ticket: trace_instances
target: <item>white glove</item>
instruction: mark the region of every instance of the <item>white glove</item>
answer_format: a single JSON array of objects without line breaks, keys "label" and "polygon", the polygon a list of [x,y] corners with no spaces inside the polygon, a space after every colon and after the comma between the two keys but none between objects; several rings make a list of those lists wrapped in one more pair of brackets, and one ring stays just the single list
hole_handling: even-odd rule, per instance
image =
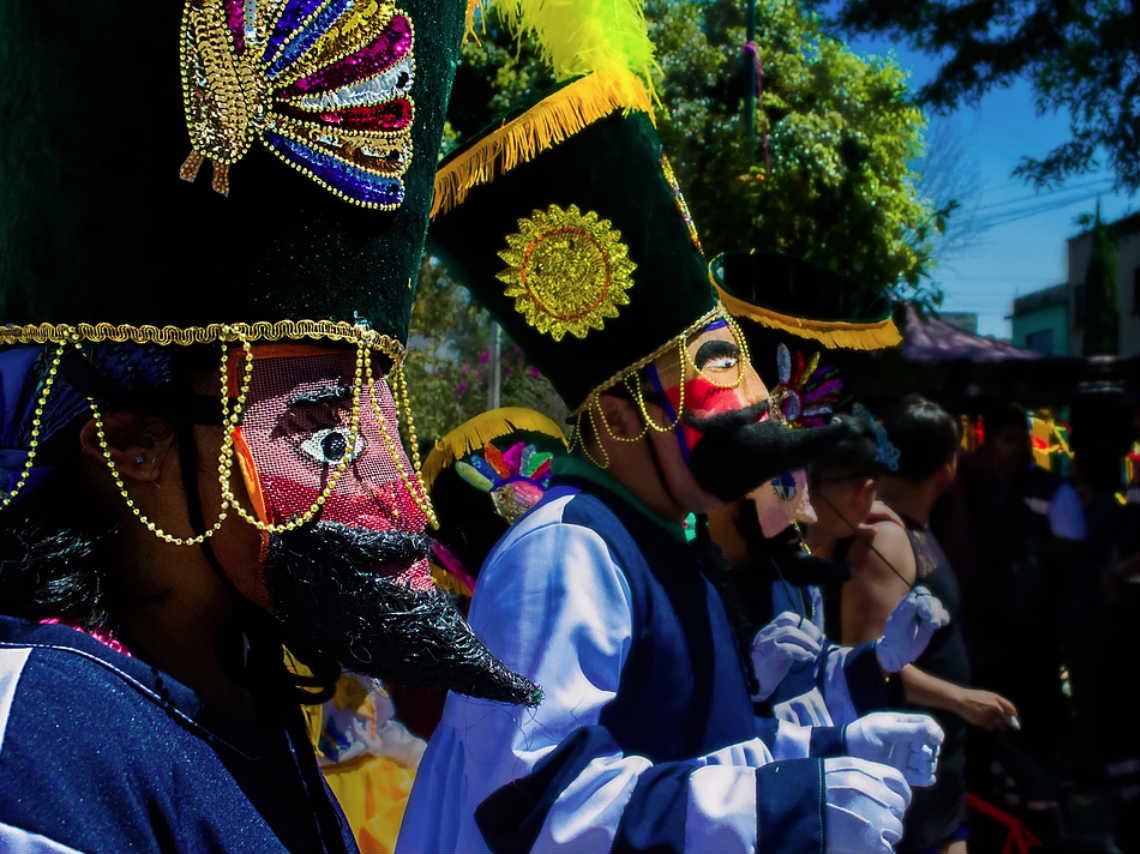
[{"label": "white glove", "polygon": [[910,786],[921,787],[931,786],[935,782],[938,757],[945,734],[938,723],[929,715],[880,712],[866,715],[847,725],[844,730],[845,749],[851,756],[892,766],[901,772]]},{"label": "white glove", "polygon": [[824,637],[817,627],[809,620],[786,610],[758,631],[754,638],[751,653],[752,662],[760,689],[753,696],[753,700],[764,700],[774,692],[792,667],[812,663],[823,651]]},{"label": "white glove", "polygon": [[921,655],[925,650],[934,632],[949,623],[950,616],[938,598],[923,586],[916,586],[896,606],[886,621],[883,634],[875,643],[875,653],[884,672],[896,673]]},{"label": "white glove", "polygon": [[911,790],[899,772],[888,766],[848,756],[824,759],[825,813],[825,847],[827,851],[842,854],[890,853],[903,832],[902,819],[911,799]]}]

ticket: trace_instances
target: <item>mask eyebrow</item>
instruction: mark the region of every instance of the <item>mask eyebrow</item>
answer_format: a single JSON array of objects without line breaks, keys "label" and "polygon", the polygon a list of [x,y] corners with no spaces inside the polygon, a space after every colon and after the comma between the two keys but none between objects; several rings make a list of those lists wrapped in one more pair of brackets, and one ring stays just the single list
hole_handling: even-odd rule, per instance
[{"label": "mask eyebrow", "polygon": [[286,400],[289,407],[308,406],[340,402],[348,399],[352,396],[353,390],[346,386],[339,384],[328,384],[318,389],[293,395]]},{"label": "mask eyebrow", "polygon": [[335,393],[326,393],[330,387],[324,389],[295,396],[287,401],[287,407],[279,414],[276,425],[271,432],[271,438],[309,434],[325,429],[330,429],[340,426],[344,420],[348,407],[346,399]]},{"label": "mask eyebrow", "polygon": [[707,363],[714,359],[727,356],[735,358],[739,356],[740,352],[738,345],[733,341],[714,339],[705,342],[700,346],[694,358],[694,363],[698,370],[702,370]]}]

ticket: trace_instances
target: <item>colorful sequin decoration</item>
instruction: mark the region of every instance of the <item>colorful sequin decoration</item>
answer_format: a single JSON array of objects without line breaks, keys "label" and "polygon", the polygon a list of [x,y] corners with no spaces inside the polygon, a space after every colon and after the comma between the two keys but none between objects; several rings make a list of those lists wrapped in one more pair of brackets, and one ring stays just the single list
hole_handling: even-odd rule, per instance
[{"label": "colorful sequin decoration", "polygon": [[553,204],[545,211],[535,210],[531,217],[518,219],[519,232],[506,236],[507,248],[498,255],[509,266],[496,277],[506,284],[505,296],[515,299],[515,308],[532,327],[560,342],[567,332],[584,339],[591,329],[603,329],[605,318],[618,317],[618,306],[628,304],[630,299],[626,291],[634,285],[632,274],[637,269],[619,232],[608,219],[601,219],[595,211],[583,213],[573,204],[566,209]]},{"label": "colorful sequin decoration", "polygon": [[541,499],[550,483],[552,454],[547,452],[538,452],[534,445],[519,441],[503,453],[491,443],[486,444],[481,454],[477,452],[456,463],[456,472],[465,482],[490,496],[498,514],[512,524]]},{"label": "colorful sequin decoration", "polygon": [[772,391],[771,396],[777,403],[782,419],[791,426],[820,426],[826,423],[840,399],[843,387],[843,383],[835,366],[820,366],[820,354],[816,353],[808,362],[798,350],[793,357],[786,345],[782,343],[777,346],[777,374],[779,382]]},{"label": "colorful sequin decoration", "polygon": [[687,227],[691,240],[696,248],[703,256],[704,252],[693,218],[671,165],[666,156],[662,154],[660,161],[660,165],[663,175],[673,194],[676,205]]},{"label": "colorful sequin decoration", "polygon": [[405,198],[402,177],[411,162],[414,104],[411,93],[415,75],[413,22],[390,2],[375,0],[187,0],[184,9],[181,38],[181,65],[185,116],[193,150],[179,171],[182,179],[193,182],[206,159],[213,163],[213,189],[228,196],[230,167],[240,161],[257,138],[281,160],[345,201],[367,208],[396,210]]}]

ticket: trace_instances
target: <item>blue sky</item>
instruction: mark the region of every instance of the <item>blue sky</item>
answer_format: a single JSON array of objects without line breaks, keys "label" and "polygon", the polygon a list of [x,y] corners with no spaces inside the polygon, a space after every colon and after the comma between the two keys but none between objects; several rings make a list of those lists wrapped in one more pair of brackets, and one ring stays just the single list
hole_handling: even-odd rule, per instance
[{"label": "blue sky", "polygon": [[[1000,222],[979,235],[973,248],[942,260],[933,276],[945,292],[944,310],[977,312],[980,333],[1007,338],[1013,298],[1066,280],[1065,240],[1080,230],[1073,222],[1080,213],[1094,210],[1099,189],[1103,216],[1111,220],[1137,209],[1137,197],[1111,191],[1111,173],[1106,169],[1071,179],[1058,193],[1036,193],[1028,184],[1010,175],[1022,155],[1041,156],[1068,137],[1068,113],[1036,115],[1031,85],[1021,79],[1008,88],[992,91],[975,107],[965,107],[943,120],[967,143],[969,168],[976,170],[979,189],[972,214],[982,222]],[[865,55],[891,55],[909,74],[914,89],[933,77],[939,64],[936,59],[885,39],[859,37],[847,40],[855,52]],[[1015,216],[1047,203],[1057,209],[1019,218]]]}]

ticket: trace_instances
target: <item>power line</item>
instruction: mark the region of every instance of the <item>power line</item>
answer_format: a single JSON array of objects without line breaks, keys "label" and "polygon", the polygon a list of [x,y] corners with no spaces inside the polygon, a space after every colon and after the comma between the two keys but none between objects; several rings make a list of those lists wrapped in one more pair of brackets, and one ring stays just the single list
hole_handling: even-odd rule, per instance
[{"label": "power line", "polygon": [[993,214],[988,218],[984,218],[975,227],[980,231],[986,231],[998,226],[1003,225],[1042,214],[1060,210],[1101,196],[1102,192],[1092,192],[1082,196],[1053,200],[1036,205]]},{"label": "power line", "polygon": [[1032,195],[992,202],[980,205],[973,210],[977,212],[984,212],[993,210],[997,208],[1013,206],[1025,203],[1039,202],[1059,193],[1070,194],[1088,190],[1094,187],[1110,189],[1113,179],[1107,178],[1079,185],[1067,186],[1041,192]]}]

